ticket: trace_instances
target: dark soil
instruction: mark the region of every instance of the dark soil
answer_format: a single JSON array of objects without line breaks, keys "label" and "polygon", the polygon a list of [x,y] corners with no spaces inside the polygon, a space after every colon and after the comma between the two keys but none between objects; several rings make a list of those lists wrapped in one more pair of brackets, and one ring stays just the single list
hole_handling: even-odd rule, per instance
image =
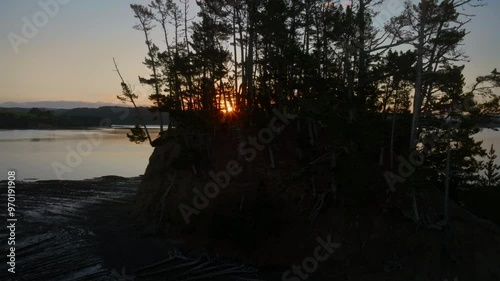
[{"label": "dark soil", "polygon": [[[16,274],[9,273],[5,267],[0,273],[0,280],[34,280],[38,281],[77,280],[185,280],[197,275],[211,273],[207,268],[221,267],[232,269],[233,275],[242,276],[251,271],[254,278],[257,274],[254,268],[211,257],[190,256],[175,249],[183,243],[169,240],[152,229],[144,228],[141,223],[130,216],[132,205],[140,179],[109,176],[90,180],[78,181],[56,181],[18,182],[16,188],[17,219],[16,230]],[[2,245],[7,245],[7,231],[3,228],[0,237]],[[7,199],[2,196],[2,209],[6,208]],[[4,264],[8,261],[3,254],[0,262]],[[5,221],[5,212],[0,217]],[[225,276],[223,280],[232,280]],[[207,280],[221,280],[215,278]]]}]

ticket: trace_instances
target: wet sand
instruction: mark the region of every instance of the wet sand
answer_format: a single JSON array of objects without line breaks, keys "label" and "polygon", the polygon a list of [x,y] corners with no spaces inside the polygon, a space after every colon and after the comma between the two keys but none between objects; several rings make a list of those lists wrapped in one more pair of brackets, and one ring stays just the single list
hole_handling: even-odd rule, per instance
[{"label": "wet sand", "polygon": [[[153,230],[145,228],[131,217],[131,208],[140,179],[109,176],[90,180],[78,181],[54,181],[18,182],[16,186],[16,215],[18,220],[16,224],[16,273],[12,274],[5,268],[0,273],[0,280],[189,280],[258,280],[256,268],[202,255],[193,256],[176,250],[182,241],[169,241],[165,236],[155,235]],[[2,228],[0,239],[3,248],[6,253],[8,233],[6,228]],[[1,202],[2,210],[6,210],[7,197],[3,193]],[[6,255],[2,254],[1,263],[6,264],[7,260]],[[6,212],[1,212],[2,221],[6,221]]]}]

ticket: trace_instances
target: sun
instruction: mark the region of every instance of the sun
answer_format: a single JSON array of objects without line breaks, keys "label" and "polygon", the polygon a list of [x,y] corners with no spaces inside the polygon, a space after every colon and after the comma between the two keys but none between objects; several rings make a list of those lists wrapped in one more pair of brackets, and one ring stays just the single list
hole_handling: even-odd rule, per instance
[{"label": "sun", "polygon": [[234,109],[229,105],[227,105],[227,107],[225,111],[226,113],[230,113],[234,111]]}]

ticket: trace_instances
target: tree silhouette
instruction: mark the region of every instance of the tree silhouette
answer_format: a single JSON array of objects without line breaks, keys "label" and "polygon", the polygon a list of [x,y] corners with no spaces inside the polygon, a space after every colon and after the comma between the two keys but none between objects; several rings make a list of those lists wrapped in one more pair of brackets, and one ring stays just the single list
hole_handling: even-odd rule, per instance
[{"label": "tree silhouette", "polygon": [[[335,166],[357,164],[366,169],[346,170],[336,178],[336,184],[353,186],[349,192],[367,194],[365,180],[373,176],[371,172],[377,169],[385,169],[395,173],[401,165],[401,160],[425,149],[429,152],[424,161],[402,186],[411,195],[414,220],[420,221],[417,195],[425,185],[443,190],[447,197],[453,198],[458,191],[478,184],[481,166],[478,159],[486,153],[474,138],[480,127],[493,121],[499,110],[500,99],[492,93],[500,86],[499,73],[495,70],[488,75],[480,76],[471,88],[466,87],[463,72],[467,57],[460,47],[467,33],[465,28],[472,15],[461,10],[481,3],[476,0],[422,0],[417,3],[407,1],[402,12],[379,25],[375,21],[382,1],[356,0],[347,5],[340,5],[335,1],[311,0],[230,0],[196,1],[199,12],[195,19],[188,19],[189,0],[181,1],[179,6],[172,0],[154,0],[147,6],[131,5],[139,24],[135,27],[144,32],[147,48],[146,66],[153,72],[150,78],[140,78],[140,82],[152,87],[152,111],[170,112],[170,126],[181,132],[200,131],[204,134],[215,135],[219,128],[250,129],[266,123],[276,108],[299,115],[295,135],[299,161],[312,161],[326,154],[336,161],[340,150],[343,155]],[[154,22],[158,25],[161,40],[165,41],[164,47],[154,44]],[[434,137],[444,140],[432,147],[425,147],[424,142]],[[271,167],[275,168],[276,162],[272,144],[268,151]],[[142,139],[142,133],[136,128],[138,140]],[[127,99],[131,101],[137,97],[126,94]]]},{"label": "tree silhouette", "polygon": [[481,179],[481,182],[484,187],[496,187],[499,185],[500,181],[500,173],[498,172],[500,168],[500,165],[499,165],[495,163],[497,156],[493,144],[492,144],[486,156],[486,163],[485,163],[483,168],[484,170],[484,174]]}]

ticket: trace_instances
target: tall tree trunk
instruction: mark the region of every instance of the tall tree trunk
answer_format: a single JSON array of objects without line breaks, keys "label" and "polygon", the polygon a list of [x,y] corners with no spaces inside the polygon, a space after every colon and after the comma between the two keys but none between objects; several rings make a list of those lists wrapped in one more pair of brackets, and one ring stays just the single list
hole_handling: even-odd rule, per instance
[{"label": "tall tree trunk", "polygon": [[252,3],[249,7],[249,18],[248,22],[249,36],[248,46],[247,61],[246,77],[247,83],[247,110],[250,115],[253,108],[253,67],[254,45],[254,16],[255,10]]},{"label": "tall tree trunk", "polygon": [[394,142],[396,122],[397,102],[397,90],[396,92],[396,98],[393,110],[392,119],[391,130],[390,149],[390,167],[391,171],[393,170],[394,166]]},{"label": "tall tree trunk", "polygon": [[189,0],[184,0],[180,2],[184,4],[184,39],[185,41],[187,54],[189,54],[190,50],[189,48],[188,29],[188,18]]},{"label": "tall tree trunk", "polygon": [[449,206],[448,208],[449,200],[450,179],[450,172],[451,152],[451,141],[449,128],[448,127],[447,138],[447,148],[446,169],[445,187],[444,204],[444,222],[445,226],[448,222],[449,218]]},{"label": "tall tree trunk", "polygon": [[156,100],[158,109],[158,115],[160,123],[160,133],[163,132],[164,123],[163,121],[163,117],[160,108],[161,103],[160,96],[159,78],[158,75],[156,62],[153,53],[153,47],[149,38],[148,32],[144,28],[144,32],[149,53],[149,58],[150,56],[152,66],[154,81],[154,87],[157,98]]},{"label": "tall tree trunk", "polygon": [[413,103],[413,109],[412,124],[410,138],[410,152],[414,150],[417,142],[418,126],[418,122],[420,114],[422,97],[423,71],[423,59],[425,30],[424,17],[422,13],[421,18],[419,31],[417,53],[416,78],[415,87],[415,91]]},{"label": "tall tree trunk", "polygon": [[237,53],[236,26],[237,17],[236,4],[234,4],[233,11],[233,38],[234,58],[234,73],[235,85],[234,89],[235,91],[236,107],[233,107],[234,110],[239,110],[239,102],[240,98],[238,80],[238,57]]},{"label": "tall tree trunk", "polygon": [[[148,140],[151,146],[153,146],[151,137],[143,117],[138,108],[131,92],[129,92],[127,96],[132,104],[144,128],[145,129]],[[117,72],[121,80],[123,85],[126,85],[125,81],[123,78],[115,60],[114,58],[113,60],[115,67],[115,69]]]},{"label": "tall tree trunk", "polygon": [[243,29],[241,15],[239,10],[236,10],[238,29],[239,33],[240,45],[240,50],[241,66],[242,64],[241,70],[242,84],[239,90],[238,91],[240,94],[240,100],[237,101],[237,107],[241,110],[243,107],[243,100],[246,94],[246,75],[244,63],[245,63],[244,58],[245,60],[245,45],[243,41],[244,38],[243,33]]},{"label": "tall tree trunk", "polygon": [[305,10],[305,21],[304,40],[304,46],[305,54],[309,54],[310,38],[310,26],[309,22],[310,12],[310,6],[308,5],[306,5]]},{"label": "tall tree trunk", "polygon": [[359,71],[358,88],[359,94],[361,101],[361,106],[364,106],[366,101],[366,95],[365,91],[367,71],[367,53],[365,49],[365,41],[366,25],[365,16],[366,4],[366,0],[359,0],[359,13],[358,17],[359,21],[359,40],[358,44],[359,52]]},{"label": "tall tree trunk", "polygon": [[[409,153],[412,153],[416,149],[416,145],[418,140],[418,124],[420,113],[422,101],[423,62],[424,48],[425,26],[425,16],[426,10],[420,12],[420,24],[418,38],[417,57],[416,74],[415,91],[413,105],[413,110],[412,125],[410,134]],[[420,221],[420,217],[417,203],[415,187],[411,187],[412,198],[412,202],[415,220]]]}]

